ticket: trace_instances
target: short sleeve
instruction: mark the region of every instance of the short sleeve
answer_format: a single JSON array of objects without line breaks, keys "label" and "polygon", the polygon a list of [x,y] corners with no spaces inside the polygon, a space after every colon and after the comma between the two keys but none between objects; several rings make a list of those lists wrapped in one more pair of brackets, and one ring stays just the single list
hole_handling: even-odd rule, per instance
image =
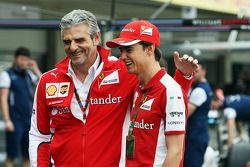
[{"label": "short sleeve", "polygon": [[11,81],[9,76],[7,72],[6,71],[2,71],[0,74],[0,88],[10,88]]},{"label": "short sleeve", "polygon": [[166,76],[161,79],[161,82],[166,84],[166,95],[165,110],[166,116],[165,121],[166,119],[165,126],[165,133],[166,135],[173,134],[181,134],[185,133],[186,117],[186,110],[185,99],[186,99],[181,88],[179,84],[178,84],[168,75],[164,75]]},{"label": "short sleeve", "polygon": [[236,110],[232,108],[225,108],[224,110],[224,114],[227,119],[232,119],[236,118]]},{"label": "short sleeve", "polygon": [[193,104],[198,107],[202,105],[207,99],[207,96],[205,90],[199,87],[197,88],[195,88],[191,93],[189,97],[189,102]]}]

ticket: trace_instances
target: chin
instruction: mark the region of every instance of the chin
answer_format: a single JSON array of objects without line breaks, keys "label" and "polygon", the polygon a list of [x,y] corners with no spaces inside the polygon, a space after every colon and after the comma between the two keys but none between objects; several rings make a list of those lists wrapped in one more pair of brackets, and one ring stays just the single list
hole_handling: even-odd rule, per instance
[{"label": "chin", "polygon": [[128,73],[132,74],[136,74],[136,72],[132,70],[128,70]]},{"label": "chin", "polygon": [[136,73],[135,72],[134,68],[128,67],[127,65],[126,69],[127,68],[128,73],[132,74]]},{"label": "chin", "polygon": [[81,65],[85,62],[84,61],[76,60],[72,60],[72,64],[77,65]]},{"label": "chin", "polygon": [[28,69],[28,66],[19,66],[20,71],[21,70],[25,70]]}]

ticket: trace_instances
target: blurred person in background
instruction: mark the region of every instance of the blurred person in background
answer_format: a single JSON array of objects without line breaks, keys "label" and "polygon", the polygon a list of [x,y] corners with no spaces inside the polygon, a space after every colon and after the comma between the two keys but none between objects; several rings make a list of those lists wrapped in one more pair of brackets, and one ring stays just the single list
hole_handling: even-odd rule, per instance
[{"label": "blurred person in background", "polygon": [[41,74],[36,62],[30,58],[30,51],[24,47],[20,47],[16,49],[14,55],[14,59],[13,66],[4,71],[0,72],[0,92],[1,112],[2,110],[6,134],[6,146],[7,158],[5,163],[5,167],[13,167],[15,158],[19,157],[20,153],[22,154],[22,166],[25,167],[31,166],[29,165],[28,144],[28,134],[30,126],[30,121],[32,109],[32,105],[35,86],[37,81]]},{"label": "blurred person in background", "polygon": [[[227,120],[228,138],[228,144],[230,147],[233,143],[235,138],[236,121],[238,121],[243,122],[248,124],[248,130],[249,130],[248,134],[248,138],[249,138],[250,130],[249,126],[250,120],[250,96],[248,95],[240,94],[228,95],[224,96],[224,93],[222,89],[216,89],[215,91],[215,95],[212,101],[212,109],[217,110],[219,109],[223,109],[224,115],[225,116]],[[243,129],[239,129],[239,136],[241,140],[245,140],[244,135],[245,134]]]},{"label": "blurred person in background", "polygon": [[188,117],[186,135],[185,149],[184,164],[185,167],[201,167],[203,163],[204,159],[204,155],[209,142],[208,119],[208,113],[210,109],[213,92],[206,78],[206,67],[204,63],[199,62],[199,66],[195,74],[195,78],[192,86],[188,96],[188,112],[189,110]]},{"label": "blurred person in background", "polygon": [[157,27],[149,22],[144,20],[127,23],[120,33],[120,37],[107,42],[106,45],[111,48],[118,47],[121,52],[121,59],[126,65],[127,69],[130,74],[135,74],[137,78],[140,82],[138,82],[133,94],[133,102],[131,110],[131,119],[129,131],[127,136],[126,155],[126,167],[137,167],[141,166],[146,167],[150,167],[154,166],[161,167],[178,167],[182,166],[184,143],[184,138],[187,114],[187,96],[180,86],[172,77],[168,75],[165,69],[160,67],[161,50],[159,50],[160,42],[160,35]]},{"label": "blurred person in background", "polygon": [[[132,94],[135,87],[138,82],[134,76],[128,74],[125,64],[113,56],[109,56],[110,52],[98,44],[101,42],[100,30],[95,17],[91,12],[84,10],[73,10],[62,18],[60,23],[62,39],[67,56],[55,66],[56,68],[42,75],[38,85],[33,106],[33,111],[31,122],[29,151],[31,162],[31,166],[48,167],[51,163],[50,158],[52,157],[55,167],[66,167],[70,166],[79,167],[97,167],[104,166],[111,167],[124,166],[125,150],[123,149],[125,141],[125,137],[128,129],[129,119],[128,111],[132,102]],[[182,74],[189,75],[196,69],[196,64],[187,56],[185,60],[176,55],[177,66],[182,72],[177,69],[176,78],[184,88],[188,90],[192,80],[184,78]]]},{"label": "blurred person in background", "polygon": [[249,83],[249,75],[247,71],[245,70],[241,70],[243,71],[240,71],[238,78],[235,85],[235,89],[237,94],[245,94],[249,93],[248,91],[249,85],[248,87]]}]

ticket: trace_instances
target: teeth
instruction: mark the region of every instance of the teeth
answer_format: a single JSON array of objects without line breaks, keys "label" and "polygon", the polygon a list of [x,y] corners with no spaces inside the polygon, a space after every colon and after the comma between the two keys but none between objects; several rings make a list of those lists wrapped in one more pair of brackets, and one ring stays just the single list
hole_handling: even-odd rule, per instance
[{"label": "teeth", "polygon": [[75,53],[72,55],[77,56],[81,54],[82,53]]}]

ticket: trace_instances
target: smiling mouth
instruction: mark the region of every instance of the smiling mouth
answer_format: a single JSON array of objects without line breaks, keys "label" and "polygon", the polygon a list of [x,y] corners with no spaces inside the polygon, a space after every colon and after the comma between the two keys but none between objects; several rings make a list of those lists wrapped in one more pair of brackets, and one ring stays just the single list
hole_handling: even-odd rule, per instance
[{"label": "smiling mouth", "polygon": [[78,53],[74,53],[70,54],[74,57],[76,57],[82,54],[79,52]]},{"label": "smiling mouth", "polygon": [[128,66],[132,65],[132,62],[127,62],[125,63],[127,67]]},{"label": "smiling mouth", "polygon": [[124,62],[127,67],[131,65],[132,65],[132,61],[124,61]]}]

